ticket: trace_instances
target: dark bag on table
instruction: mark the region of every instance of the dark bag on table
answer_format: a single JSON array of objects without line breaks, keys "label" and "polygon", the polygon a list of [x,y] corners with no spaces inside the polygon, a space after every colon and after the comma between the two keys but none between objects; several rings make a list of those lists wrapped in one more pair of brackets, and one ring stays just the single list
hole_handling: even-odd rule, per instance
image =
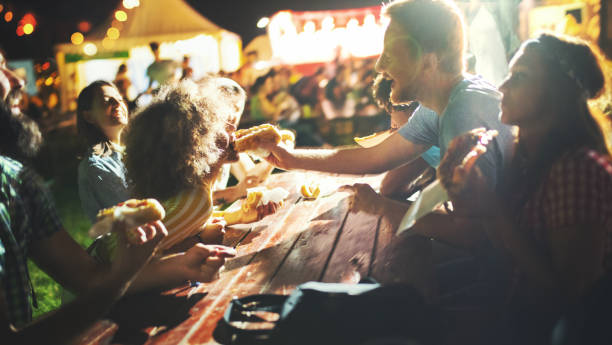
[{"label": "dark bag on table", "polygon": [[232,300],[214,332],[215,340],[223,344],[281,344],[285,345],[312,344],[358,344],[374,339],[394,339],[387,344],[432,344],[442,325],[433,328],[434,310],[427,306],[418,292],[412,287],[404,285],[382,286],[376,283],[345,284],[309,282],[298,286],[291,295],[254,295]]}]

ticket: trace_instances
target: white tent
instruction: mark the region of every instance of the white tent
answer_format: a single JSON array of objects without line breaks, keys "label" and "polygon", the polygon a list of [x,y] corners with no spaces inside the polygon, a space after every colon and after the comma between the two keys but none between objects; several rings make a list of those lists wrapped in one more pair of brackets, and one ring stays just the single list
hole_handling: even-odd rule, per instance
[{"label": "white tent", "polygon": [[[144,91],[149,82],[145,75],[146,68],[155,59],[148,46],[150,42],[158,42],[160,46],[160,54],[162,58],[180,61],[185,54],[191,57],[190,65],[193,69],[195,79],[209,72],[225,71],[230,72],[239,68],[241,55],[241,40],[239,36],[220,27],[210,21],[188,5],[184,0],[140,0],[140,5],[132,9],[127,9],[120,5],[117,11],[121,10],[127,14],[127,20],[121,22],[115,19],[116,10],[105,23],[85,37],[85,41],[77,45],[69,43],[60,44],[55,47],[62,85],[62,109],[74,108],[74,101],[79,91],[90,82],[97,79],[113,80],[118,66],[122,63],[127,63],[130,77],[137,92]],[[111,28],[118,30],[119,37],[112,40]]]}]

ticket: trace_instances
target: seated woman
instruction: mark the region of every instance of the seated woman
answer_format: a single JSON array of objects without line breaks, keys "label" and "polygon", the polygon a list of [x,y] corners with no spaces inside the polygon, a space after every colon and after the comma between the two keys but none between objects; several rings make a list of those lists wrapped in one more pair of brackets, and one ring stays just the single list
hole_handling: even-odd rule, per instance
[{"label": "seated woman", "polygon": [[[460,164],[450,171],[452,175],[445,179],[464,186],[456,192],[449,193],[456,206],[472,219],[478,219],[481,225],[471,229],[482,229],[496,247],[514,266],[513,288],[510,295],[510,317],[515,343],[549,343],[552,323],[559,317],[562,310],[579,299],[611,268],[612,250],[612,170],[610,147],[606,145],[604,117],[593,113],[586,100],[597,98],[603,92],[605,79],[596,54],[588,44],[576,39],[543,33],[538,38],[525,42],[512,60],[510,74],[499,89],[503,92],[501,121],[520,127],[512,165],[507,168],[501,195],[497,195],[486,187],[477,169],[465,170],[470,165]],[[454,155],[449,149],[441,166]],[[447,191],[457,190],[447,183]]]},{"label": "seated woman", "polygon": [[[151,104],[136,114],[130,123],[125,138],[126,148],[125,165],[132,195],[136,197],[152,197],[161,201],[167,212],[164,222],[169,234],[161,244],[161,249],[168,249],[202,232],[212,213],[212,190],[221,168],[231,157],[230,145],[235,126],[227,121],[227,117],[237,117],[242,110],[246,97],[244,90],[236,85],[225,87],[220,91],[207,92],[208,87],[201,87],[190,81],[184,81],[176,85],[162,88]],[[211,238],[219,237],[219,233],[214,231],[210,233],[205,232],[203,241],[207,242]]]},{"label": "seated woman", "polygon": [[94,223],[99,210],[112,206],[129,198],[128,188],[125,178],[124,166],[122,161],[124,148],[121,144],[121,135],[128,122],[128,110],[123,97],[115,85],[109,82],[100,80],[92,83],[83,89],[79,95],[77,103],[77,127],[79,135],[86,145],[86,155],[81,161],[78,168],[78,185],[82,208],[92,223]]}]

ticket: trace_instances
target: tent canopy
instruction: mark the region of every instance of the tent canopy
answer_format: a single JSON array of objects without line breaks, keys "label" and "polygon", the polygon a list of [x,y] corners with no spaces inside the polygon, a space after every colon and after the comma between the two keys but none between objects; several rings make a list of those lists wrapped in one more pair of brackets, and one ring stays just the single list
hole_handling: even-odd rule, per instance
[{"label": "tent canopy", "polygon": [[[209,20],[192,8],[183,0],[143,0],[138,7],[128,10],[119,6],[116,10],[121,9],[127,13],[127,21],[117,23],[115,20],[115,25],[119,25],[120,36],[112,45],[106,46],[100,44],[107,35],[107,30],[113,25],[115,10],[111,15],[109,19],[85,37],[85,42],[96,43],[99,53],[114,51],[128,50],[132,47],[146,45],[152,41],[162,42],[184,40],[200,34],[216,35],[227,34],[239,36],[220,27]],[[75,45],[68,43],[59,45],[55,49],[70,54],[83,54],[83,45]]]},{"label": "tent canopy", "polygon": [[[138,7],[127,9],[120,4],[104,23],[87,35],[84,42],[78,45],[70,43],[59,44],[55,47],[57,55],[58,67],[62,81],[62,109],[73,109],[78,92],[89,83],[96,79],[113,80],[118,66],[122,63],[126,63],[134,91],[138,93],[147,89],[150,84],[145,69],[153,62],[154,58],[148,46],[150,42],[160,43],[161,58],[179,61],[185,56],[191,56],[190,66],[195,79],[199,78],[208,73],[221,70],[230,72],[236,70],[240,65],[242,44],[239,36],[216,25],[192,8],[183,0],[141,0]],[[127,13],[127,19],[122,22],[116,20],[115,15],[119,9]],[[110,35],[110,27],[115,35]]]}]

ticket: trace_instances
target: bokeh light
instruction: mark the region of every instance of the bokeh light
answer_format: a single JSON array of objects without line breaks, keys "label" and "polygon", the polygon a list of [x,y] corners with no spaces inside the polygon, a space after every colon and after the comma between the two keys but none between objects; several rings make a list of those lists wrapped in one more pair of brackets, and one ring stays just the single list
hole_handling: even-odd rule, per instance
[{"label": "bokeh light", "polygon": [[13,12],[9,11],[7,13],[6,11],[4,18],[6,22],[8,22],[12,21],[13,17]]},{"label": "bokeh light", "polygon": [[127,9],[131,9],[139,6],[140,4],[139,0],[123,0],[123,6]]},{"label": "bokeh light", "polygon": [[266,27],[269,24],[270,20],[268,17],[263,17],[256,23],[257,27],[262,29]]},{"label": "bokeh light", "polygon": [[115,12],[115,18],[119,21],[123,22],[127,20],[127,13],[125,11],[119,10]]},{"label": "bokeh light", "polygon": [[78,23],[77,27],[79,31],[86,33],[90,31],[91,29],[91,23],[87,21],[82,21]]},{"label": "bokeh light", "polygon": [[26,35],[30,35],[34,30],[34,26],[32,24],[28,23],[23,26],[23,31]]},{"label": "bokeh light", "polygon": [[95,55],[97,53],[97,49],[98,50],[96,45],[90,42],[84,45],[83,50],[86,55],[91,56]]},{"label": "bokeh light", "polygon": [[83,34],[79,32],[76,32],[71,35],[71,42],[75,45],[79,45],[83,43],[84,39],[84,38]]},{"label": "bokeh light", "polygon": [[116,28],[112,27],[107,30],[107,35],[109,39],[115,40],[119,38],[120,34],[119,30]]}]

